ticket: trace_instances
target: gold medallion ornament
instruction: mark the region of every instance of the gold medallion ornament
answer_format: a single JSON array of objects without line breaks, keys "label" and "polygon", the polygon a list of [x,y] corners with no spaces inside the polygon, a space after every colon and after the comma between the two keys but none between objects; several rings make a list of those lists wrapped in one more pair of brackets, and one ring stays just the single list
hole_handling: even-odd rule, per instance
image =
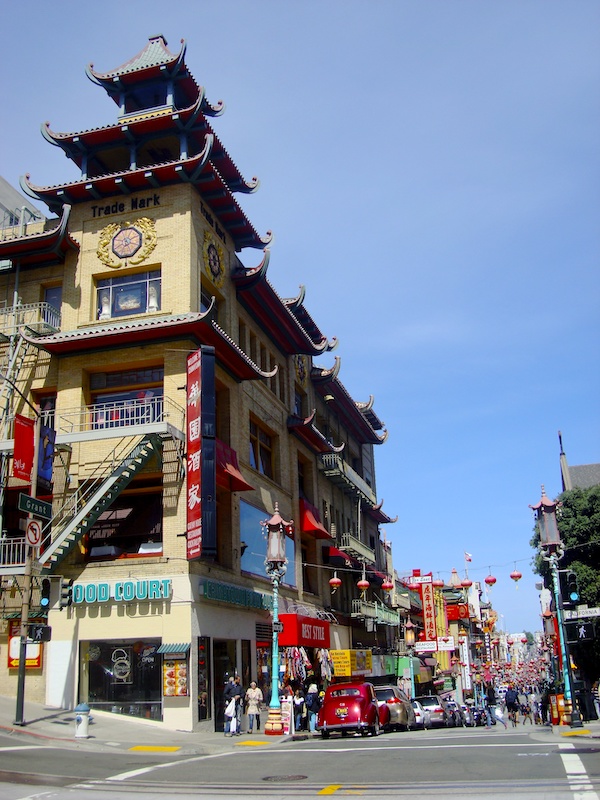
[{"label": "gold medallion ornament", "polygon": [[302,386],[305,386],[306,384],[308,374],[307,370],[306,359],[304,355],[297,354],[294,356],[295,362],[296,381]]},{"label": "gold medallion ornament", "polygon": [[219,288],[223,285],[225,276],[225,269],[224,265],[225,255],[222,247],[214,239],[209,231],[204,231],[204,237],[203,254],[205,271],[215,286]]},{"label": "gold medallion ornament", "polygon": [[107,266],[115,269],[123,266],[140,264],[150,255],[156,246],[157,238],[154,220],[144,217],[131,222],[109,224],[100,233],[97,255],[100,261]]}]

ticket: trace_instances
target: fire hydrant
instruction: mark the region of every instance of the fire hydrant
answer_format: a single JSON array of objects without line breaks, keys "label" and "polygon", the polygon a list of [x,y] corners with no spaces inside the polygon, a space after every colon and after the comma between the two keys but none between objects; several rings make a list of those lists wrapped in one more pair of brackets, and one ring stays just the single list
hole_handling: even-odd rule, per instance
[{"label": "fire hydrant", "polygon": [[75,738],[89,738],[88,731],[90,711],[90,707],[84,703],[80,703],[75,707],[76,719],[75,717],[76,723]]}]

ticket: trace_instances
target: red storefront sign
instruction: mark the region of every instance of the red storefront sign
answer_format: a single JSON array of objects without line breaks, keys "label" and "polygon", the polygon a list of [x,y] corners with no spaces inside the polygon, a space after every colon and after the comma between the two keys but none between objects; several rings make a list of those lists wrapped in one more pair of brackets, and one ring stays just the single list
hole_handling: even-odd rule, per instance
[{"label": "red storefront sign", "polygon": [[322,620],[316,618],[293,614],[279,614],[279,620],[283,626],[283,630],[278,636],[278,646],[292,646],[319,647],[329,649],[330,645],[330,626],[328,621]]},{"label": "red storefront sign", "polygon": [[422,603],[425,638],[427,640],[437,640],[436,622],[435,615],[434,591],[431,579],[427,582],[423,582],[420,586]]},{"label": "red storefront sign", "polygon": [[449,605],[446,607],[447,617],[448,621],[452,621],[463,620],[468,619],[469,615],[468,605],[463,603],[459,604]]},{"label": "red storefront sign", "polygon": [[187,521],[186,531],[187,541],[187,560],[200,558],[202,549],[202,520],[201,443],[201,350],[198,350],[187,358],[187,417],[186,421],[187,445]]},{"label": "red storefront sign", "polygon": [[16,414],[14,420],[14,447],[13,470],[13,476],[27,482],[31,481],[31,475],[33,466],[34,454],[34,420],[20,415]]}]

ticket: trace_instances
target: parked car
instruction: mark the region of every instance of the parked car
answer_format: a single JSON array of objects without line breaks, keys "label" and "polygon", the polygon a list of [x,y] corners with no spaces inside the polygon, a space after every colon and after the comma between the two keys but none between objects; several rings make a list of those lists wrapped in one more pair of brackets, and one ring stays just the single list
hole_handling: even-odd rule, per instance
[{"label": "parked car", "polygon": [[327,689],[317,717],[317,729],[324,739],[329,738],[330,732],[341,732],[343,736],[351,732],[356,732],[366,736],[367,734],[378,735],[383,727],[389,726],[389,707],[384,703],[380,709],[378,704],[373,685],[368,682],[350,682],[330,685]]},{"label": "parked car", "polygon": [[421,703],[417,700],[413,700],[412,705],[415,717],[415,728],[426,729],[431,728],[431,720],[429,711],[425,709]]},{"label": "parked car", "polygon": [[462,712],[465,726],[470,727],[475,727],[475,720],[472,708],[465,704],[460,705]]},{"label": "parked car", "polygon": [[429,712],[431,725],[433,727],[449,727],[454,725],[454,717],[447,712],[445,702],[437,695],[426,695],[422,696],[417,696],[415,699],[420,702],[424,709]]},{"label": "parked car", "polygon": [[375,693],[379,706],[387,705],[389,709],[389,729],[394,728],[397,730],[409,730],[414,727],[415,717],[411,702],[405,693],[399,687],[392,685],[376,686]]},{"label": "parked car", "polygon": [[455,701],[451,700],[445,700],[446,709],[447,713],[452,717],[454,726],[458,727],[462,727],[466,725],[465,717],[462,708]]}]

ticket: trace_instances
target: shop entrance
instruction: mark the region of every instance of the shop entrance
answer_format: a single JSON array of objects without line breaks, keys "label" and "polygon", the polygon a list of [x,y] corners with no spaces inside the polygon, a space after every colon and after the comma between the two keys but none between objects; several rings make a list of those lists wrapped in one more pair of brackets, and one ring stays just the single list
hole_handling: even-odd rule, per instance
[{"label": "shop entrance", "polygon": [[224,732],[224,710],[225,704],[223,698],[223,690],[230,676],[236,675],[236,640],[226,640],[214,639],[212,656],[214,683],[215,690],[214,694],[215,710],[214,718],[215,720],[215,731],[220,732]]}]

